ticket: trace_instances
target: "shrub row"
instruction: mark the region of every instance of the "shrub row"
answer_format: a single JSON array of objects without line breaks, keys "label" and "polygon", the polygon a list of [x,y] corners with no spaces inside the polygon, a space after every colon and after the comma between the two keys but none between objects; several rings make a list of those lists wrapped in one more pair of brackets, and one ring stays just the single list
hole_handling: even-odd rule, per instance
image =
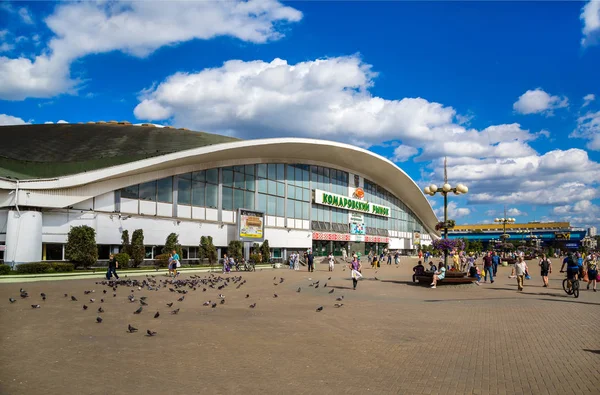
[{"label": "shrub row", "polygon": [[16,266],[17,273],[24,274],[58,273],[69,272],[74,272],[74,264],[70,263],[54,262],[49,263],[43,262],[37,262],[35,263],[26,263]]},{"label": "shrub row", "polygon": [[11,267],[9,265],[5,264],[1,264],[0,267],[0,275],[6,275],[10,273],[11,269]]}]

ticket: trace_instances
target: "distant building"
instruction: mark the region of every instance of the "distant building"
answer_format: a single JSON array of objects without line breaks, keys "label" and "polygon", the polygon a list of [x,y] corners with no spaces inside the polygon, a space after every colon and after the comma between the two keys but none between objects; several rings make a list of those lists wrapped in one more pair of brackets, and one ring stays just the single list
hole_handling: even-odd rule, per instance
[{"label": "distant building", "polygon": [[486,245],[499,241],[505,229],[510,241],[518,240],[523,241],[539,240],[537,243],[541,246],[552,246],[563,249],[578,249],[587,232],[584,230],[577,230],[572,227],[569,222],[530,222],[528,223],[518,223],[506,224],[506,228],[500,223],[465,225],[456,225],[449,233],[449,238],[460,238],[472,241],[479,241]]},{"label": "distant building", "polygon": [[593,226],[587,229],[587,234],[589,237],[593,237],[597,236],[597,228]]}]

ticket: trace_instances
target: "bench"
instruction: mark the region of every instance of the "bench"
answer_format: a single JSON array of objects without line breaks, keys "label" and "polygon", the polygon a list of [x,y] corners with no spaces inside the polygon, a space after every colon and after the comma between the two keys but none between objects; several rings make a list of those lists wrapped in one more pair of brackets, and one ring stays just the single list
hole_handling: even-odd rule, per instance
[{"label": "bench", "polygon": [[[477,278],[469,277],[465,273],[461,272],[446,272],[446,277],[442,280],[438,281],[438,285],[447,284],[469,284],[475,282]],[[433,279],[433,272],[427,272],[421,275],[415,276],[415,278],[419,283],[421,285],[425,285],[429,286]]]}]

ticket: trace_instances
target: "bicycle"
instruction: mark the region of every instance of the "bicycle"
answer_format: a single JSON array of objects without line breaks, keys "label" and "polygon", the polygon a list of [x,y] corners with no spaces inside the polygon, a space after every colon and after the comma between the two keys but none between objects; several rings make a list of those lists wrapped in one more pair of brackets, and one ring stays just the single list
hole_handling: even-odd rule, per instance
[{"label": "bicycle", "polygon": [[[563,289],[567,294],[568,295],[574,295],[575,299],[579,297],[579,289],[580,291],[578,275],[576,274],[574,279],[570,280],[567,278],[564,279],[562,285],[563,285]],[[564,271],[560,271],[563,272],[564,274]]]}]

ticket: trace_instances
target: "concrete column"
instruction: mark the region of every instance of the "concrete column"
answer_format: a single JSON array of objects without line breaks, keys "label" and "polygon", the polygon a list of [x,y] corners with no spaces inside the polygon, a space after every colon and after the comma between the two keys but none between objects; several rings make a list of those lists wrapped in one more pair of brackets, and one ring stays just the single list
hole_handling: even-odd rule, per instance
[{"label": "concrete column", "polygon": [[39,262],[42,257],[42,213],[35,211],[21,211],[20,215],[16,210],[11,210],[8,214],[6,237],[5,263],[10,264],[16,264],[32,262]]}]

